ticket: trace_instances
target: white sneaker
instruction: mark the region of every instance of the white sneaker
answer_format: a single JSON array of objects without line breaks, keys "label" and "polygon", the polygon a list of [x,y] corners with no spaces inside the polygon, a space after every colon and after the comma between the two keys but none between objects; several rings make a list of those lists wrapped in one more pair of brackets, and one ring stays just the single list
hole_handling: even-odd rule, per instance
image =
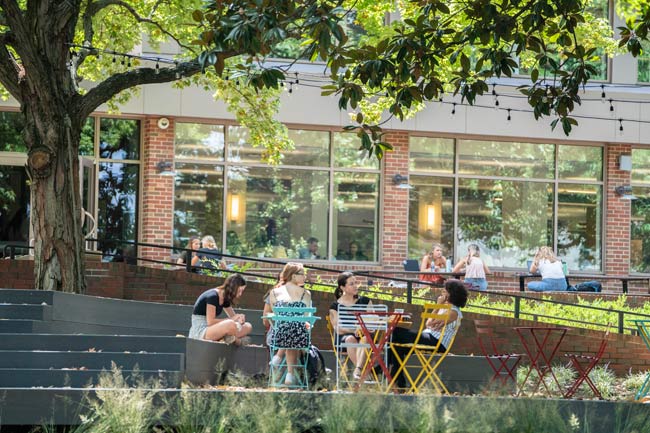
[{"label": "white sneaker", "polygon": [[295,381],[295,379],[292,373],[287,373],[285,379],[284,384],[288,386],[294,385]]},{"label": "white sneaker", "polygon": [[279,367],[282,361],[282,357],[278,356],[279,355],[274,355],[271,361],[270,360],[270,365],[273,367]]}]

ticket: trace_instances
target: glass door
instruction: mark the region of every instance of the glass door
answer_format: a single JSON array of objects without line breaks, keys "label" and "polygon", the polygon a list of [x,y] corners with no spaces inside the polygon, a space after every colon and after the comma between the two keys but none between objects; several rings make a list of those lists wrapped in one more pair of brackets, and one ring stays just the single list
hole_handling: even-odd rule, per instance
[{"label": "glass door", "polygon": [[[27,174],[24,165],[27,157],[23,154],[0,153],[0,256],[4,258],[6,245],[18,245],[29,246],[30,232],[30,189]],[[28,249],[17,249],[17,254],[28,254]],[[9,250],[5,252],[9,254]]]},{"label": "glass door", "polygon": [[[85,239],[93,239],[97,238],[97,217],[96,194],[97,183],[95,173],[96,171],[94,161],[91,157],[79,156],[79,177],[82,208],[82,222],[83,232]],[[85,246],[86,250],[96,250],[96,242],[90,241],[86,241]]]}]

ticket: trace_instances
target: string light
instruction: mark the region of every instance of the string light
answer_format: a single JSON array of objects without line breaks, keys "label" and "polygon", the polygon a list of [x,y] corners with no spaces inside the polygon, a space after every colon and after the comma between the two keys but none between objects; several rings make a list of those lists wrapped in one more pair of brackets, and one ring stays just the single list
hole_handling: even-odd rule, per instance
[{"label": "string light", "polygon": [[619,123],[619,132],[622,134],[624,130],[623,123],[623,119],[621,118],[618,119]]},{"label": "string light", "polygon": [[509,107],[507,110],[508,115],[507,116],[507,121],[511,121],[511,110]]},{"label": "string light", "polygon": [[[156,73],[160,72],[160,64],[173,64],[177,69],[179,65],[178,61],[164,58],[122,53],[110,50],[75,44],[67,44],[72,48],[78,48],[78,50],[88,50],[99,59],[101,52],[113,57],[111,63],[117,64],[117,56],[122,56],[122,65],[125,58],[129,60],[129,66],[132,59],[140,59],[146,61],[155,62]],[[586,89],[601,89],[600,98],[582,98],[582,101],[598,101],[610,103],[610,113],[614,113],[614,102],[636,104],[634,105],[650,104],[650,100],[635,100],[606,98],[606,89],[631,89],[648,88],[648,84],[606,84],[599,83],[582,86]],[[306,87],[319,88],[325,84],[332,84],[332,80],[323,73],[294,72],[295,76],[295,84],[301,84]],[[498,97],[526,99],[525,95],[497,94],[496,85],[511,88],[521,87],[519,83],[491,83],[485,84],[492,85],[492,93],[495,97],[494,105],[498,107]],[[613,120],[619,122],[619,131],[623,131],[623,121],[650,124],[650,120],[643,120],[618,118]],[[579,115],[570,116],[578,119],[611,120],[604,117]],[[534,113],[531,109],[506,109],[510,118],[512,111],[528,113]],[[547,95],[551,85],[544,83],[548,80],[543,79],[536,83],[545,85]],[[461,103],[460,105],[476,108],[489,108],[491,107]],[[286,73],[291,64],[277,67]],[[386,92],[387,97],[391,91],[395,92],[395,87],[391,85]],[[452,102],[445,102],[441,94],[437,101],[442,104]],[[452,114],[456,114],[456,107],[457,103],[453,103]],[[71,56],[78,55],[77,50],[71,50]],[[179,78],[183,75],[178,71],[175,76]],[[542,100],[548,102],[548,98],[544,96]],[[230,79],[229,73],[224,79]],[[503,108],[495,108],[499,111]]]},{"label": "string light", "polygon": [[494,101],[495,107],[499,107],[499,103],[498,96],[500,95],[496,94],[495,94],[494,98],[495,102]]}]

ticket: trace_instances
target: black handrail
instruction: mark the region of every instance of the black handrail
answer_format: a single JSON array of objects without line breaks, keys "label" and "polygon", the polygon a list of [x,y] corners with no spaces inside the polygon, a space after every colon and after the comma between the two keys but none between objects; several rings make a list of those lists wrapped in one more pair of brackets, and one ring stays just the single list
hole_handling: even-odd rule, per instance
[{"label": "black handrail", "polygon": [[[542,299],[509,292],[483,291],[482,294],[511,297],[514,301],[512,311],[508,310],[490,308],[491,311],[499,311],[513,314],[514,318],[518,318],[522,315],[550,318],[563,321],[570,321],[561,317],[548,316],[521,311],[521,299],[577,307],[618,314],[618,332],[623,333],[627,330],[635,331],[624,326],[625,314],[650,319],[650,315],[606,308],[574,304],[569,302],[550,299]],[[368,287],[374,284],[370,278],[376,279],[402,282],[407,284],[406,291],[406,297],[407,303],[412,304],[414,299],[424,301],[430,300],[429,298],[413,296],[413,283],[423,286],[436,287],[431,282],[395,277],[384,277],[376,273],[392,273],[379,271],[349,271],[356,275],[368,278]],[[86,239],[92,242],[107,242],[115,244],[123,244],[148,247],[174,251],[197,252],[197,250],[187,248],[124,240],[118,240]],[[186,263],[186,270],[190,271],[194,268],[219,273],[239,273],[243,275],[273,280],[276,277],[246,271],[230,269],[216,269],[193,265]],[[220,253],[220,255],[227,258],[249,262],[257,262],[282,266],[293,260],[268,259]],[[178,266],[178,264],[173,262],[111,253],[87,251],[91,254],[100,254],[104,256],[121,257],[125,260],[130,259],[165,265]],[[32,249],[32,246],[13,244],[6,244],[3,249],[4,255],[9,250],[10,259],[15,259],[15,249]],[[340,270],[306,264],[302,265],[307,269],[336,273],[340,272]],[[395,293],[368,290],[368,293],[396,297]],[[316,285],[333,288],[333,285],[320,282],[308,282],[309,287]],[[598,323],[573,320],[575,322],[599,326],[607,326]],[[394,273],[404,273],[407,271],[394,271]],[[411,271],[415,274],[420,274],[423,272]],[[488,307],[474,306],[480,309]]]}]

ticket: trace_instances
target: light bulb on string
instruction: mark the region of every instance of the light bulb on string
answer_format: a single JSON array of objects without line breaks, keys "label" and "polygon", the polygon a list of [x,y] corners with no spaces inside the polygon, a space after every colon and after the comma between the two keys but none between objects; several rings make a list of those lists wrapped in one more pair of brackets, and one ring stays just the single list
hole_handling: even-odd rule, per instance
[{"label": "light bulb on string", "polygon": [[453,102],[453,107],[451,113],[453,115],[457,114],[456,113],[456,105],[458,104],[454,103]]},{"label": "light bulb on string", "polygon": [[128,56],[127,67],[127,68],[131,68],[132,64],[131,62],[131,58],[129,57]]},{"label": "light bulb on string", "polygon": [[507,110],[508,115],[507,116],[507,120],[510,121],[511,121],[512,117],[511,119],[511,110],[509,107]]},{"label": "light bulb on string", "polygon": [[619,123],[619,131],[620,135],[623,135],[624,128],[623,125],[623,119],[621,118],[618,119]]},{"label": "light bulb on string", "polygon": [[610,115],[613,115],[614,109],[613,103],[613,99],[609,98],[611,99],[608,100],[610,105],[609,107]]},{"label": "light bulb on string", "polygon": [[158,74],[160,73],[160,70],[159,59],[156,59],[155,69],[155,73]]},{"label": "light bulb on string", "polygon": [[122,66],[125,66],[125,58],[126,57],[122,56],[121,62],[120,62]]},{"label": "light bulb on string", "polygon": [[298,72],[295,72],[295,84],[298,85],[299,83],[299,76]]},{"label": "light bulb on string", "polygon": [[496,96],[497,95],[496,90],[496,85],[494,82],[492,85],[492,95]]},{"label": "light bulb on string", "polygon": [[500,95],[496,94],[494,96],[494,105],[496,110],[498,111],[500,103],[498,97]]},{"label": "light bulb on string", "polygon": [[604,103],[605,103],[606,99],[605,86],[604,84],[601,84],[601,102]]},{"label": "light bulb on string", "polygon": [[289,84],[288,93],[291,94],[293,93],[293,83],[289,82]]}]

